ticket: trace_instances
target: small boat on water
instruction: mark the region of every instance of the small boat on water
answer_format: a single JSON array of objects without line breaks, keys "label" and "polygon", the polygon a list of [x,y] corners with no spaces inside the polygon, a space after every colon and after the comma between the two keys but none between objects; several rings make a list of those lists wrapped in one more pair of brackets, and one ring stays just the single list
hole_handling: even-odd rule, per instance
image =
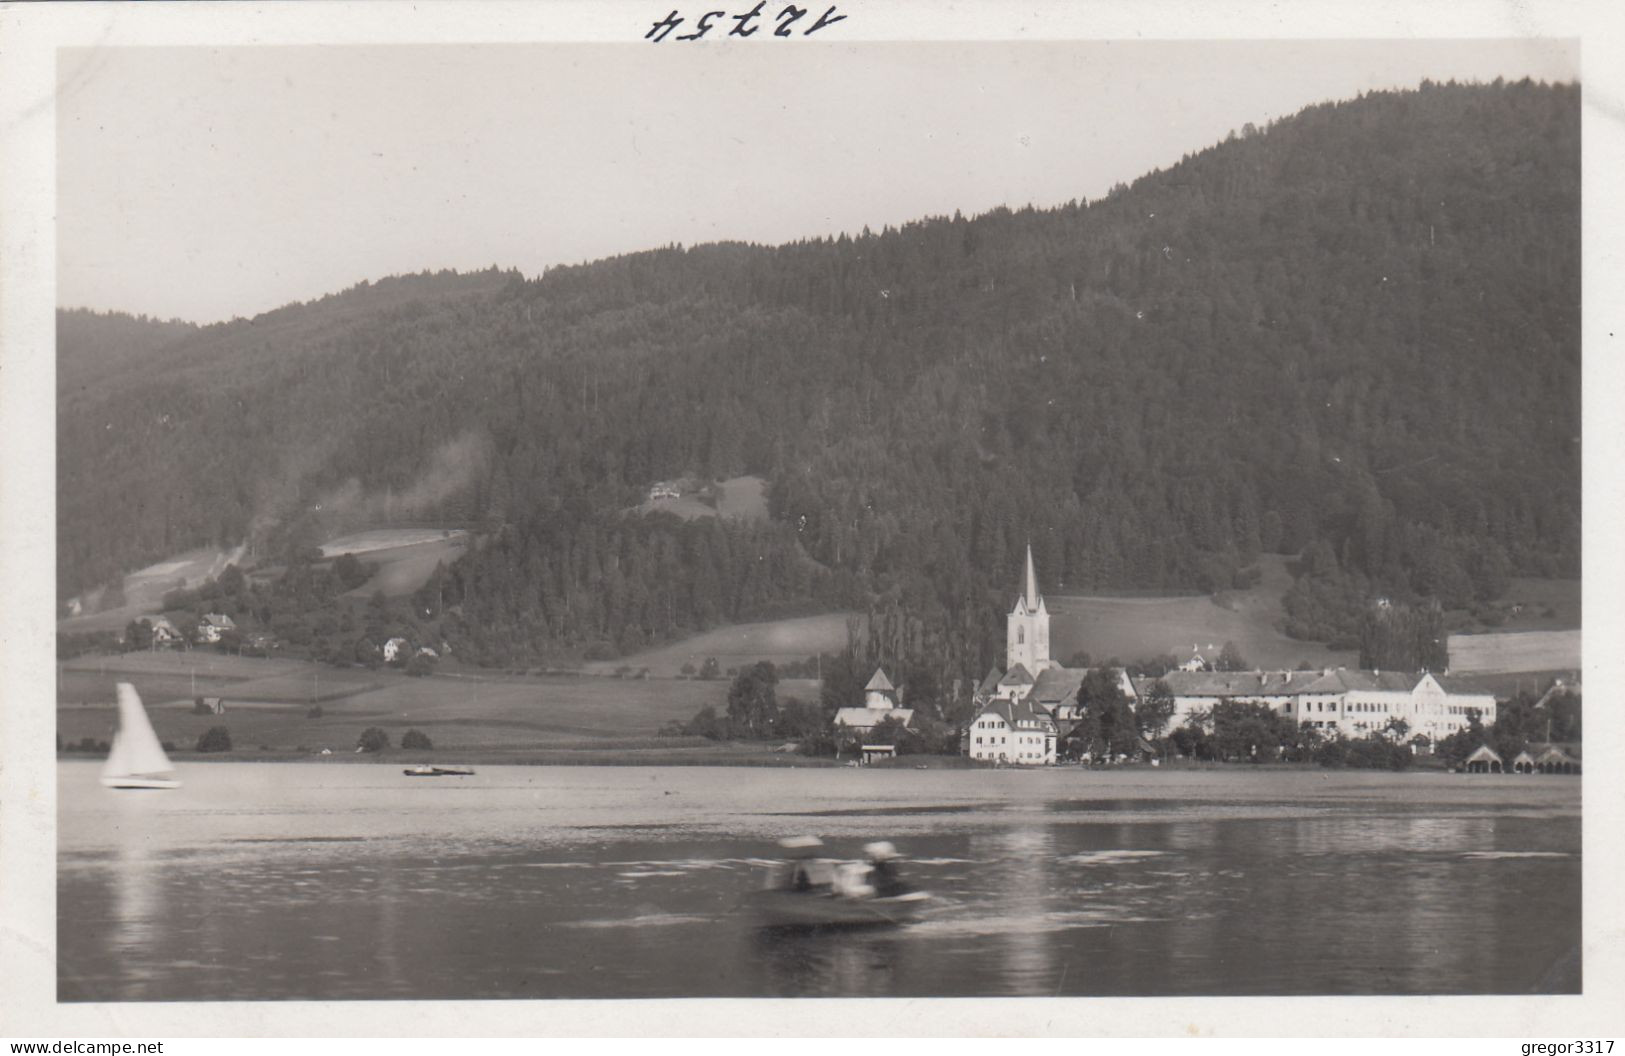
[{"label": "small boat on water", "polygon": [[119,724],[99,780],[104,786],[117,789],[178,789],[182,783],[174,776],[175,770],[153,728],[138,694],[132,684],[120,681],[116,686]]},{"label": "small boat on water", "polygon": [[871,843],[864,848],[868,861],[842,861],[821,856],[822,843],[813,837],[794,837],[779,842],[787,857],[771,869],[765,886],[747,897],[746,902],[762,927],[794,929],[894,926],[912,922],[933,899],[927,892],[915,890],[897,879],[894,862],[899,856],[890,842]]},{"label": "small boat on water", "polygon": [[405,776],[416,777],[473,776],[475,772],[473,768],[467,767],[419,765],[404,769]]}]

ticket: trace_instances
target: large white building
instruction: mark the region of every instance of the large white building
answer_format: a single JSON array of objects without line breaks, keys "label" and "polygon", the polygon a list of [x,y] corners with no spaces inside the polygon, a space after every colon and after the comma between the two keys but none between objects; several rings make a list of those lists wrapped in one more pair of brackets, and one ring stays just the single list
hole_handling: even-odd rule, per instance
[{"label": "large white building", "polygon": [[1052,765],[1056,759],[1057,725],[1047,712],[1024,701],[994,700],[986,705],[971,723],[967,733],[967,754],[974,759],[1018,765]]},{"label": "large white building", "polygon": [[[1176,670],[1160,677],[1176,703],[1168,730],[1210,713],[1222,700],[1264,705],[1294,723],[1356,739],[1386,729],[1393,719],[1403,720],[1408,729],[1407,737],[1424,734],[1434,742],[1468,727],[1474,710],[1486,726],[1496,721],[1495,696],[1451,685],[1448,679],[1426,673],[1410,675],[1339,668],[1307,671],[1212,672]],[[1139,695],[1146,695],[1158,678],[1135,679]]]}]

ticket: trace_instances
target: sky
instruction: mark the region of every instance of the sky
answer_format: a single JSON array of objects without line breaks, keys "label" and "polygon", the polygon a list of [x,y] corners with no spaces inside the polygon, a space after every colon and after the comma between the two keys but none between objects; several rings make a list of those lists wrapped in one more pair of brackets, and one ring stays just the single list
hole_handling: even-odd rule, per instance
[{"label": "sky", "polygon": [[395,273],[496,265],[536,276],[547,267],[674,243],[741,240],[768,244],[904,223],[924,216],[1091,199],[1239,130],[1367,90],[1415,87],[1421,80],[1578,79],[1578,46],[1569,41],[880,42],[788,47],[653,47],[640,43],[62,48],[57,62],[57,304],[208,322],[258,313]]}]

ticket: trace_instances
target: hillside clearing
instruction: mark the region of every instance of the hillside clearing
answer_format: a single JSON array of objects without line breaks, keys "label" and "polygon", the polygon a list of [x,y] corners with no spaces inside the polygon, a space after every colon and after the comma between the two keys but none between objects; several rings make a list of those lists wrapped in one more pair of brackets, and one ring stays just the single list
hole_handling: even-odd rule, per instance
[{"label": "hillside clearing", "polygon": [[1581,663],[1581,632],[1577,630],[1561,631],[1533,631],[1449,636],[1450,670],[1454,674],[1529,672],[1579,670]]},{"label": "hillside clearing", "polygon": [[1291,639],[1279,630],[1284,618],[1282,598],[1292,583],[1286,556],[1273,554],[1260,557],[1261,580],[1254,587],[1215,594],[1151,598],[1059,595],[1045,597],[1052,616],[1051,655],[1062,663],[1082,649],[1097,663],[1116,657],[1126,663],[1168,653],[1183,661],[1195,646],[1211,658],[1228,642],[1233,642],[1250,664],[1275,669],[1294,668],[1304,661],[1315,667],[1358,665],[1355,652],[1331,650],[1319,643]]},{"label": "hillside clearing", "polygon": [[384,548],[377,548],[358,553],[361,560],[378,566],[374,574],[362,585],[348,592],[349,597],[369,597],[380,591],[388,597],[399,597],[412,594],[426,583],[438,564],[450,565],[466,552],[469,538],[465,532],[456,532],[445,538],[437,536],[431,539]]},{"label": "hillside clearing", "polygon": [[766,481],[758,476],[746,475],[723,480],[716,485],[718,492],[714,507],[694,495],[686,494],[676,497],[650,498],[636,508],[641,513],[669,513],[687,520],[708,517],[737,518],[755,520],[767,520]]},{"label": "hillside clearing", "polygon": [[635,671],[646,668],[651,676],[658,678],[677,678],[686,663],[698,670],[708,658],[715,658],[724,671],[762,660],[781,664],[787,661],[799,661],[818,654],[839,652],[846,647],[848,613],[833,613],[823,615],[735,625],[704,632],[681,641],[617,659],[586,664],[583,668],[590,673],[607,674],[626,666]]},{"label": "hillside clearing", "polygon": [[[126,575],[122,581],[126,604],[102,611],[66,618],[58,622],[59,632],[70,633],[121,630],[131,620],[160,611],[163,595],[179,586],[193,588],[224,570],[227,565],[242,560],[243,547],[233,549],[203,548],[188,551]],[[93,608],[101,601],[102,591],[87,593],[84,600],[87,606]]]},{"label": "hillside clearing", "polygon": [[324,557],[336,557],[346,553],[360,555],[367,554],[371,560],[375,551],[409,547],[467,536],[466,531],[435,528],[384,528],[347,534],[322,544],[320,548]]}]

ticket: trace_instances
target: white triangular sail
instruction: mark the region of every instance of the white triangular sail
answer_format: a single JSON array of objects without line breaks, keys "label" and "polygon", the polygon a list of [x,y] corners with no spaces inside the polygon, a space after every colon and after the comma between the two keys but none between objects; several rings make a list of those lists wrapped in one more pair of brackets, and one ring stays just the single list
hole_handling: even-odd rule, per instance
[{"label": "white triangular sail", "polygon": [[173,777],[174,768],[152,726],[137,692],[131,683],[119,682],[117,686],[119,724],[109,756],[102,772],[103,784],[116,785],[132,779],[141,780],[167,781]]}]

